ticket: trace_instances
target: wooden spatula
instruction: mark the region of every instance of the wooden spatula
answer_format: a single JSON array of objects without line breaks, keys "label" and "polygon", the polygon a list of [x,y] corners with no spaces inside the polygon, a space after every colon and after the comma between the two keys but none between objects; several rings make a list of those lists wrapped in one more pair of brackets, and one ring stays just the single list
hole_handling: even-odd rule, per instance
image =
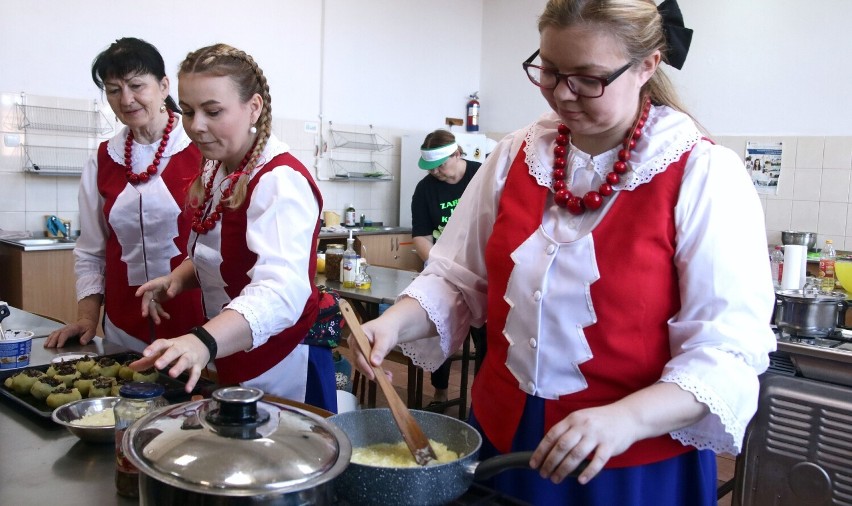
[{"label": "wooden spatula", "polygon": [[[382,367],[371,365],[377,382],[388,401],[391,412],[404,440],[417,463],[422,466],[437,459],[435,453],[422,429],[412,415],[388,379]],[[369,360],[371,349],[371,345],[358,320],[354,311],[347,301],[341,299],[339,303],[341,311],[362,354]]]}]

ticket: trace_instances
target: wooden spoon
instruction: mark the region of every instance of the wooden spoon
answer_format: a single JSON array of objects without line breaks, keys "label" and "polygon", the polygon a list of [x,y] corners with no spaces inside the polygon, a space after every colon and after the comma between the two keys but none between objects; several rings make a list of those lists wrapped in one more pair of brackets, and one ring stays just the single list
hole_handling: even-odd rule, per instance
[{"label": "wooden spoon", "polygon": [[371,345],[359,322],[353,309],[346,300],[341,299],[339,303],[341,311],[361,352],[366,358],[372,368],[377,382],[388,401],[392,415],[403,437],[417,464],[423,466],[438,459],[425,434],[397,393],[381,366],[375,366],[370,363]]}]

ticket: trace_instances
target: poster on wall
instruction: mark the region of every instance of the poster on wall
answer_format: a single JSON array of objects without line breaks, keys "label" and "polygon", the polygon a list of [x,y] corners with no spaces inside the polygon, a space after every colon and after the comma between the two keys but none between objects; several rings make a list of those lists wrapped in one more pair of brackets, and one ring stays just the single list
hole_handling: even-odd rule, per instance
[{"label": "poster on wall", "polygon": [[781,173],[782,147],[783,142],[771,143],[761,143],[748,141],[746,146],[745,161],[746,168],[758,193],[763,194],[777,194],[778,190],[778,185]]}]

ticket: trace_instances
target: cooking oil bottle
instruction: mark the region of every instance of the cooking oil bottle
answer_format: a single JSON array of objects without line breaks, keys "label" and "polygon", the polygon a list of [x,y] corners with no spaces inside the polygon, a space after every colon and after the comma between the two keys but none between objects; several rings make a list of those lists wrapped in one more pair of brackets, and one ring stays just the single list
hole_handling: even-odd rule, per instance
[{"label": "cooking oil bottle", "polygon": [[830,292],[834,291],[836,282],[835,273],[835,268],[836,252],[831,239],[826,239],[824,248],[821,253],[819,264],[820,292]]},{"label": "cooking oil bottle", "polygon": [[341,265],[341,280],[344,288],[354,288],[356,285],[356,281],[358,274],[358,258],[354,248],[354,239],[352,234],[352,230],[350,230],[346,248],[343,254],[343,259]]}]

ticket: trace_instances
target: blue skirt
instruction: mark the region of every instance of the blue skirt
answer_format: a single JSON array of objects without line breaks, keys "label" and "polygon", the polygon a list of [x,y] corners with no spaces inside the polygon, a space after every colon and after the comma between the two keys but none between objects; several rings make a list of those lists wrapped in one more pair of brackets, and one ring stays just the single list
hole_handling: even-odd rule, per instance
[{"label": "blue skirt", "polygon": [[[715,454],[708,450],[695,450],[667,460],[647,465],[603,470],[586,485],[580,485],[572,476],[557,485],[540,477],[537,471],[523,469],[505,471],[482,484],[505,494],[536,505],[631,506],[715,506],[717,502],[716,494],[717,478]],[[520,426],[512,445],[512,451],[533,451],[544,436],[544,399],[528,395]],[[500,454],[483,434],[483,442],[479,456],[479,461]],[[476,420],[473,407],[469,422],[482,434],[481,427]]]},{"label": "blue skirt", "polygon": [[336,384],[334,363],[331,349],[323,346],[310,345],[309,350],[309,355],[305,399],[305,403],[324,409],[333,413],[337,413],[337,401]]}]

